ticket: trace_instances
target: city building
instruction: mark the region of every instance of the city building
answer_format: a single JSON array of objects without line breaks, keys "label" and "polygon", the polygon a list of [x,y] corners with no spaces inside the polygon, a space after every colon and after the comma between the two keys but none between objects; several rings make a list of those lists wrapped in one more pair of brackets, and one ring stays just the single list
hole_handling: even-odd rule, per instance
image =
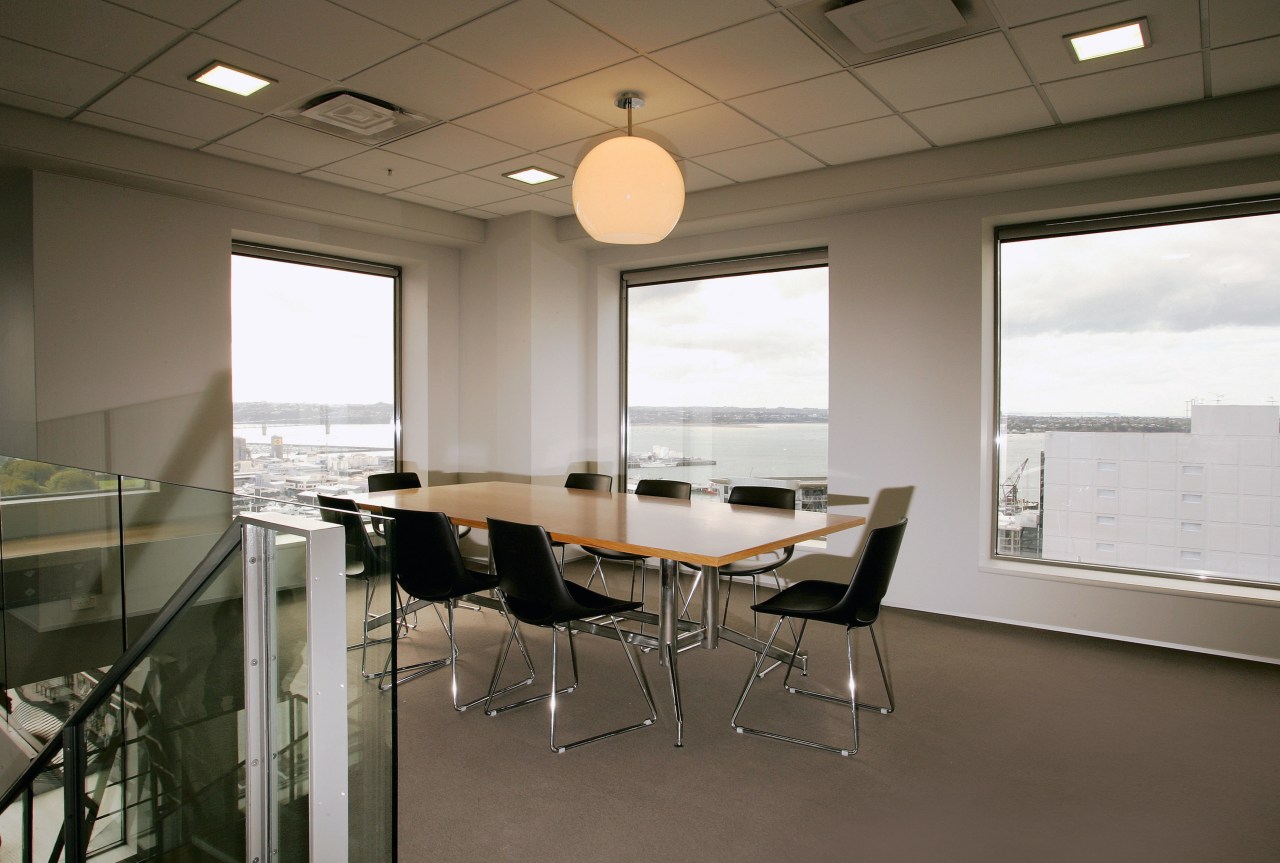
[{"label": "city building", "polygon": [[1274,405],[1252,406],[1201,404],[1192,406],[1190,433],[1048,432],[1045,436],[1043,527],[1043,553],[1046,558],[1120,568],[1175,571],[1280,583],[1280,549],[1275,548],[1273,513],[1280,504],[1280,488],[1276,484],[1280,462],[1280,408]]}]

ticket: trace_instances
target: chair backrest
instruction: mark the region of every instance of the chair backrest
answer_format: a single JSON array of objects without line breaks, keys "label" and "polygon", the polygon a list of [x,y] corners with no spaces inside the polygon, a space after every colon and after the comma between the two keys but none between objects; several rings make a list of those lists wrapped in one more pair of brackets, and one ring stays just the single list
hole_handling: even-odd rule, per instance
[{"label": "chair backrest", "polygon": [[677,480],[661,479],[652,479],[646,478],[638,481],[635,491],[636,495],[659,497],[686,500],[691,498],[691,483]]},{"label": "chair backrest", "polygon": [[[789,510],[795,511],[796,489],[786,487],[739,485],[731,489],[727,502],[731,504],[746,505]],[[781,566],[790,560],[794,552],[794,546],[786,546],[778,552],[780,558],[777,562],[777,566]]]},{"label": "chair backrest", "polygon": [[863,626],[871,624],[878,618],[881,602],[887,591],[907,524],[906,518],[895,524],[873,528],[867,531],[862,553],[858,560],[846,594],[837,606],[847,626]]},{"label": "chair backrest", "polygon": [[345,553],[348,576],[371,575],[376,568],[377,562],[377,554],[373,546],[372,540],[364,527],[363,521],[355,501],[351,499],[317,494],[317,501],[322,508],[320,512],[323,521],[342,525],[345,533]]},{"label": "chair backrest", "polygon": [[369,491],[374,492],[403,489],[422,488],[421,481],[417,472],[388,472],[369,475],[367,479]]},{"label": "chair backrest", "polygon": [[894,525],[907,518],[909,507],[914,492],[915,486],[881,488],[873,501],[867,520],[867,524],[862,536],[852,556],[854,560],[859,559],[872,530],[881,527]]},{"label": "chair backrest", "polygon": [[460,550],[455,529],[448,517],[442,512],[397,509],[383,508],[383,515],[394,519],[392,538],[394,553],[394,573],[397,582],[404,591],[414,598],[435,601],[451,598],[467,591],[466,566]]},{"label": "chair backrest", "polygon": [[794,489],[781,487],[765,486],[737,485],[731,489],[727,502],[731,504],[737,504],[795,510],[796,493]]},{"label": "chair backrest", "polygon": [[564,488],[600,491],[611,491],[613,478],[609,475],[594,473],[575,472],[567,475]]},{"label": "chair backrest", "polygon": [[573,606],[574,602],[566,586],[546,530],[540,525],[519,523],[489,518],[487,522],[490,548],[499,582],[498,587],[505,596],[509,609],[520,620],[536,624],[544,624],[555,617],[555,609]]}]

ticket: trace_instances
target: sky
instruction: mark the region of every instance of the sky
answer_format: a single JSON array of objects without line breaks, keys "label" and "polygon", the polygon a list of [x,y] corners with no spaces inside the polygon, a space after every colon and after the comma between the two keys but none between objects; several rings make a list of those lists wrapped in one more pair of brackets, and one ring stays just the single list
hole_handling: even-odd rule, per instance
[{"label": "sky", "polygon": [[392,402],[394,398],[394,282],[391,278],[235,255],[232,268],[233,402],[272,401],[334,404]]},{"label": "sky", "polygon": [[828,270],[819,268],[636,287],[628,291],[628,402],[638,406],[712,406],[820,408],[828,407]]},{"label": "sky", "polygon": [[1280,215],[1266,215],[1007,243],[1001,246],[1001,408],[1003,413],[1113,413],[1147,416],[1186,416],[1188,403],[1267,404],[1280,400]]}]

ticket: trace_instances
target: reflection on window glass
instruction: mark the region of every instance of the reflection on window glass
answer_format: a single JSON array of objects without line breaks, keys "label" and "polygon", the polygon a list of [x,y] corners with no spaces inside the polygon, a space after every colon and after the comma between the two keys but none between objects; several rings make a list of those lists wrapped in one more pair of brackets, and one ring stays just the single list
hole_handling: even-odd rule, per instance
[{"label": "reflection on window glass", "polygon": [[[78,468],[25,460],[0,457],[0,498],[9,499],[28,497],[42,497],[91,493],[105,491],[114,494],[117,489],[117,476]],[[146,485],[145,481],[133,479],[125,488],[142,488]]]},{"label": "reflection on window glass", "polygon": [[1246,582],[1280,583],[1280,542],[1276,539],[1272,512],[1279,505],[1280,427],[1280,214],[1264,214],[1079,234],[1003,241],[1000,246],[1000,365],[996,551],[1000,555]]},{"label": "reflection on window glass", "polygon": [[395,277],[242,255],[233,255],[232,276],[233,382],[236,493],[276,499],[280,510],[315,503],[315,494],[343,495],[367,491],[367,474],[395,470]]},{"label": "reflection on window glass", "polygon": [[627,430],[626,479],[632,489],[641,478],[677,479],[692,483],[695,494],[723,496],[732,484],[786,485],[797,489],[797,506],[825,511],[827,484],[828,318],[827,267],[817,267],[629,287],[627,294]]}]

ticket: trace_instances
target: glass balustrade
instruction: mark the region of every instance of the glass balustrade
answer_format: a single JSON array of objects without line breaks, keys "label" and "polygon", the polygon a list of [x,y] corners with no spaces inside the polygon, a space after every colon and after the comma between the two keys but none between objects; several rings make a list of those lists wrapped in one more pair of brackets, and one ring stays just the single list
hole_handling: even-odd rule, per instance
[{"label": "glass balustrade", "polygon": [[[344,543],[314,508],[297,507],[289,516],[262,512],[270,504],[216,492],[0,458],[0,589],[4,679],[0,691],[0,795],[26,774],[27,784],[0,814],[0,846],[5,860],[251,859],[254,847],[278,861],[307,861],[316,843],[346,843],[351,861],[390,859],[394,838],[394,688],[384,693],[377,684],[394,648],[393,591],[384,565],[369,573],[344,571]],[[342,806],[342,818],[316,819],[320,807]],[[196,590],[188,577],[194,571],[208,575]]]}]

